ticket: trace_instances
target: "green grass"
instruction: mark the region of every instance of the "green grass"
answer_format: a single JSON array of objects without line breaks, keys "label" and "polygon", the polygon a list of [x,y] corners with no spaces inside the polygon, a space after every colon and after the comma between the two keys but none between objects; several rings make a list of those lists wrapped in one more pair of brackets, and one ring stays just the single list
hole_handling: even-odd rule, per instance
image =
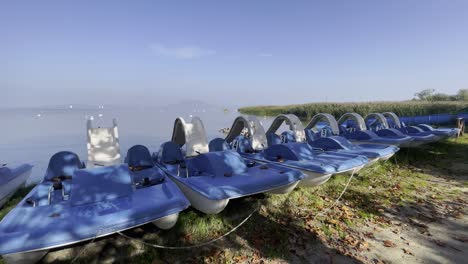
[{"label": "green grass", "polygon": [[10,211],[31,191],[34,187],[35,186],[30,186],[26,187],[19,189],[1,209],[0,212],[0,220],[4,218],[8,213]]},{"label": "green grass", "polygon": [[319,113],[329,113],[338,118],[344,114],[350,112],[355,112],[364,116],[373,112],[385,112],[390,111],[395,113],[400,116],[406,116],[425,115],[445,113],[455,113],[468,107],[468,101],[447,102],[407,101],[403,101],[401,102],[374,102],[352,103],[314,103],[295,105],[273,106],[260,106],[244,107],[239,109],[240,113],[262,116],[274,116],[287,113],[294,114],[304,120],[308,120],[315,115]]},{"label": "green grass", "polygon": [[[110,248],[117,249],[119,260],[140,263],[171,262],[214,263],[232,263],[236,261],[251,261],[262,258],[268,261],[280,259],[291,261],[299,259],[307,262],[307,257],[294,255],[295,249],[318,243],[331,243],[326,246],[333,248],[334,243],[345,240],[348,235],[355,234],[360,227],[368,222],[377,223],[382,229],[391,227],[386,216],[389,211],[423,205],[431,207],[434,202],[455,199],[464,195],[461,190],[446,184],[438,184],[433,181],[449,178],[466,185],[460,177],[468,174],[466,166],[457,166],[468,161],[468,134],[462,138],[450,140],[416,149],[402,150],[392,159],[384,163],[378,163],[356,174],[340,203],[334,209],[324,212],[338,196],[349,178],[345,176],[332,177],[326,184],[313,188],[298,188],[286,195],[256,195],[248,198],[232,200],[228,206],[222,213],[215,215],[206,215],[191,209],[182,212],[176,226],[170,230],[160,230],[149,224],[126,232],[129,235],[142,238],[147,242],[170,246],[192,245],[213,239],[225,233],[240,222],[260,205],[260,210],[247,222],[234,233],[211,246],[193,250],[162,250],[144,246],[142,251],[137,253],[135,244],[118,236],[112,236],[98,242],[106,245],[106,249],[96,253],[86,252],[77,263],[95,262],[98,257],[107,256]],[[31,189],[27,188],[17,193],[0,212],[0,219]]]}]

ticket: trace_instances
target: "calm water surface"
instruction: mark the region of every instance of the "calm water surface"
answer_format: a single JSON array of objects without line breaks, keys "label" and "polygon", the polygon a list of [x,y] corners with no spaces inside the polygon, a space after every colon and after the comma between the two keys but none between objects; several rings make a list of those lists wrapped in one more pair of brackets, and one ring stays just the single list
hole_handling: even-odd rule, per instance
[{"label": "calm water surface", "polygon": [[[156,108],[146,107],[107,107],[103,109],[96,108],[70,109],[64,107],[50,110],[38,109],[6,109],[0,110],[0,118],[2,125],[0,131],[0,162],[9,164],[28,163],[34,165],[33,174],[27,183],[34,183],[39,181],[43,178],[50,156],[59,151],[68,150],[77,153],[82,160],[86,160],[86,121],[90,116],[94,116],[94,125],[111,126],[113,117],[117,119],[120,139],[122,156],[124,157],[128,148],[136,144],[142,144],[148,147],[151,152],[157,151],[161,143],[170,140],[172,133],[175,118],[179,116],[190,122],[191,116],[198,116],[202,119],[209,139],[222,136],[219,130],[225,127],[230,127],[234,118],[240,114],[233,109],[225,113],[221,107],[179,107]],[[266,129],[271,122],[271,118],[261,118]]]}]

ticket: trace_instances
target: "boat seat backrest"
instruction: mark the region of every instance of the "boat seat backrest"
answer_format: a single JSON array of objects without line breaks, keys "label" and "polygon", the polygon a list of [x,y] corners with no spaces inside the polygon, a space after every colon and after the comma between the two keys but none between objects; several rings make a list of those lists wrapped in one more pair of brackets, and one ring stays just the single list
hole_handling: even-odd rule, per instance
[{"label": "boat seat backrest", "polygon": [[304,132],[305,132],[306,140],[309,142],[311,142],[315,140],[316,138],[314,131],[311,129],[305,129]]},{"label": "boat seat backrest", "polygon": [[289,130],[290,131],[284,131],[281,133],[282,143],[285,143],[296,142],[296,138],[295,137],[294,132]]},{"label": "boat seat backrest", "polygon": [[238,174],[247,171],[247,167],[244,161],[241,156],[237,152],[233,151],[220,151],[216,152],[203,153],[190,160],[190,170],[196,172],[194,176],[205,175],[219,176],[223,177],[226,176],[230,176],[233,174]]},{"label": "boat seat backrest", "polygon": [[126,161],[130,167],[140,167],[147,168],[154,167],[154,163],[149,150],[148,149],[148,148],[142,145],[137,145],[130,147],[127,152]]},{"label": "boat seat backrest", "polygon": [[184,156],[181,149],[179,145],[172,141],[169,141],[162,144],[160,149],[159,154],[158,160],[164,163],[172,163],[176,164],[181,162],[184,161]]},{"label": "boat seat backrest", "polygon": [[240,153],[253,153],[254,151],[253,147],[252,147],[250,139],[242,135],[240,135],[236,137],[233,142],[233,149]]},{"label": "boat seat backrest", "polygon": [[211,140],[209,144],[209,151],[212,152],[217,151],[221,151],[230,150],[229,144],[227,143],[225,139],[221,138],[216,138],[212,140]]},{"label": "boat seat backrest", "polygon": [[81,162],[79,158],[75,153],[67,151],[63,151],[55,154],[50,158],[49,164],[44,179],[49,181],[56,177],[64,176],[69,177],[73,176],[74,172],[79,169],[83,168],[83,164]]},{"label": "boat seat backrest", "polygon": [[[267,159],[275,161],[286,160],[298,161],[299,159],[295,152],[290,149],[287,145],[288,144],[277,144],[271,146],[265,150],[265,154],[267,158]],[[301,143],[297,143],[295,144],[299,144]]]},{"label": "boat seat backrest", "polygon": [[281,137],[275,133],[266,133],[267,141],[268,146],[276,145],[277,144],[281,144],[282,142]]}]

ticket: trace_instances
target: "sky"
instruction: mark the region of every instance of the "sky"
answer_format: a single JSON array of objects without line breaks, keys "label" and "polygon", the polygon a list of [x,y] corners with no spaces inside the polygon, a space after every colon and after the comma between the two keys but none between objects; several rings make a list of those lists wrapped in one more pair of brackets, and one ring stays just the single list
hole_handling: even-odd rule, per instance
[{"label": "sky", "polygon": [[199,100],[218,105],[262,105],[322,102],[400,100],[411,99],[416,92],[427,89],[453,94],[468,85],[468,0],[391,0],[257,1],[68,1],[16,1],[0,1],[0,96],[3,107],[34,106],[65,104],[133,104],[150,105],[172,103],[189,100]]}]

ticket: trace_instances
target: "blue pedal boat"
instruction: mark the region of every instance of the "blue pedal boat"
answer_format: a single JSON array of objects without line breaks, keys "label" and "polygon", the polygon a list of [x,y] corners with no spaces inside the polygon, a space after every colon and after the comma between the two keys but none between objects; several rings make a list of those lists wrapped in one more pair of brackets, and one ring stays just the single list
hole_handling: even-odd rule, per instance
[{"label": "blue pedal boat", "polygon": [[452,137],[456,137],[460,132],[458,128],[438,128],[436,129],[431,126],[427,124],[418,124],[414,126],[407,126],[401,122],[399,117],[395,113],[391,112],[385,112],[381,114],[386,117],[389,127],[398,129],[403,132],[408,134],[412,131],[418,133],[432,134],[439,137],[440,139],[444,139]]},{"label": "blue pedal boat", "polygon": [[271,164],[255,164],[241,157],[237,152],[229,150],[223,150],[210,153],[202,120],[194,116],[189,124],[182,118],[176,118],[173,133],[172,140],[162,144],[160,150],[154,156],[158,163],[180,188],[195,209],[207,214],[215,214],[221,212],[227,205],[230,199],[268,192],[278,194],[287,193],[294,189],[298,183],[304,176],[300,171]]},{"label": "blue pedal boat", "polygon": [[376,132],[378,136],[388,137],[399,136],[403,136],[407,135],[413,138],[412,146],[417,146],[434,142],[440,140],[440,137],[434,135],[430,133],[425,132],[420,129],[416,127],[409,127],[391,128],[388,123],[386,118],[383,114],[377,113],[372,113],[365,116],[364,120],[368,129]]},{"label": "blue pedal boat", "polygon": [[85,169],[83,164],[75,153],[64,151],[52,156],[44,178],[0,223],[0,254],[8,263],[33,263],[39,260],[51,249],[62,247],[108,235],[151,222],[162,228],[167,228],[177,214],[189,206],[188,202],[180,191],[160,170],[148,168],[149,171],[131,171],[127,165],[101,167],[93,169]]},{"label": "blue pedal boat", "polygon": [[368,130],[365,122],[363,117],[356,113],[346,113],[338,119],[338,123],[340,132],[340,136],[344,137],[354,144],[359,144],[357,145],[366,144],[393,145],[402,148],[407,147],[411,147],[421,143],[413,143],[414,138],[407,135],[402,134],[401,132],[397,135],[393,134],[385,135],[382,133],[377,134],[375,131]]},{"label": "blue pedal boat", "polygon": [[11,165],[7,166],[7,164],[0,164],[0,208],[6,203],[11,196],[13,196],[16,191],[20,188],[24,186],[27,180],[31,174],[32,168],[33,166],[28,164],[24,164],[17,166]]},{"label": "blue pedal boat", "polygon": [[351,143],[350,141],[343,137],[339,136],[340,132],[338,123],[332,115],[325,113],[319,113],[311,119],[304,129],[307,142],[314,148],[326,151],[333,151],[350,154],[366,156],[369,160],[369,165],[379,160],[383,161],[387,160],[395,154],[399,149],[398,147],[391,145],[364,144],[356,145]]},{"label": "blue pedal boat", "polygon": [[[301,143],[300,147],[304,148],[304,145],[308,145],[306,138],[305,130],[300,120],[296,115],[290,114],[283,114],[277,116],[273,121],[266,133],[268,144],[269,146],[273,146],[279,144]],[[313,152],[323,159],[324,158],[330,160],[327,162],[335,162],[339,160],[345,161],[344,165],[349,167],[358,160],[364,161],[364,166],[355,167],[344,171],[341,169],[337,169],[337,174],[345,174],[359,171],[362,167],[367,166],[370,162],[370,160],[361,155],[351,153],[331,151],[326,152],[322,149],[315,148],[311,147]],[[284,123],[290,129],[283,131],[280,135],[276,134]]]},{"label": "blue pedal boat", "polygon": [[[329,180],[332,175],[342,173],[350,172],[360,169],[367,162],[366,158],[361,156],[353,159],[346,157],[339,157],[328,155],[324,153],[317,154],[309,145],[295,142],[279,144],[269,145],[264,128],[256,117],[252,116],[239,116],[234,121],[229,133],[225,139],[220,138],[214,139],[210,142],[210,151],[216,151],[224,149],[232,149],[236,151],[246,158],[259,163],[273,164],[302,171],[307,176],[298,184],[303,187],[308,187],[317,186],[324,183]],[[242,135],[242,131],[247,131],[247,135]]]}]

